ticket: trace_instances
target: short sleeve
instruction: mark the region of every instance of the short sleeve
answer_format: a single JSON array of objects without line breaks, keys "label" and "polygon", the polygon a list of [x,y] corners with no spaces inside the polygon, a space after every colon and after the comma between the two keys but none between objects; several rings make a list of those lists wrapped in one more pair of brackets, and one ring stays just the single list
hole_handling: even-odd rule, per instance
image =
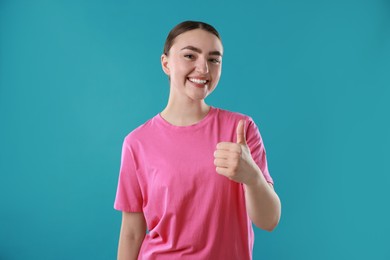
[{"label": "short sleeve", "polygon": [[127,212],[142,212],[142,207],[143,203],[142,194],[139,183],[135,166],[134,156],[130,146],[128,142],[128,137],[123,141],[120,170],[117,189],[116,196],[114,204],[114,209]]},{"label": "short sleeve", "polygon": [[261,135],[258,128],[252,118],[248,117],[250,118],[246,121],[247,126],[246,135],[247,143],[250,149],[252,157],[262,172],[264,177],[265,177],[266,181],[273,184],[274,183],[272,178],[269,173],[265,149]]}]

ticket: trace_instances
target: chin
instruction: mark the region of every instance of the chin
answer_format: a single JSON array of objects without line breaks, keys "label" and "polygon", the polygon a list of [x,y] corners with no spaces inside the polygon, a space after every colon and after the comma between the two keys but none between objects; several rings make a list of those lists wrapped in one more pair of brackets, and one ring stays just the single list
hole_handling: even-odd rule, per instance
[{"label": "chin", "polygon": [[196,100],[202,100],[206,98],[210,93],[208,92],[206,93],[201,93],[203,94],[197,93],[189,93],[188,95],[191,99]]}]

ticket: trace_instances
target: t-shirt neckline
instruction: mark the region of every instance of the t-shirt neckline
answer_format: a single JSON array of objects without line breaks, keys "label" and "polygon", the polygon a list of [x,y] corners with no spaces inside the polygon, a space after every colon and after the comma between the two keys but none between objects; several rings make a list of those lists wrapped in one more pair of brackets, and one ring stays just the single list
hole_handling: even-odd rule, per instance
[{"label": "t-shirt neckline", "polygon": [[205,125],[212,117],[216,110],[216,108],[212,106],[210,106],[210,108],[208,112],[205,116],[204,118],[203,118],[199,121],[193,124],[185,126],[180,126],[174,125],[170,123],[163,118],[159,112],[155,117],[158,123],[165,127],[175,130],[180,131],[189,130],[193,130],[201,127]]}]

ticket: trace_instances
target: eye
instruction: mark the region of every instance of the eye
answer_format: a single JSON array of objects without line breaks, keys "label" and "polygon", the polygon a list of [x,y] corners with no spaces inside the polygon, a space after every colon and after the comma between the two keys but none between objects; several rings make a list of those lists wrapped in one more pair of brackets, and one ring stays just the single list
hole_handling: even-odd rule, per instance
[{"label": "eye", "polygon": [[213,58],[211,59],[209,59],[209,61],[215,64],[220,64],[221,62],[221,60]]},{"label": "eye", "polygon": [[192,60],[196,57],[192,54],[187,54],[183,56],[188,59]]}]

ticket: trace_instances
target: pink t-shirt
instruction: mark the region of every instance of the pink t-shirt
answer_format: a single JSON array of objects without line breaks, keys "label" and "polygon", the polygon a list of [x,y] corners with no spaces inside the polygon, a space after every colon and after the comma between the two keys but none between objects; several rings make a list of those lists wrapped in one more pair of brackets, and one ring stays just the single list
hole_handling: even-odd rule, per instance
[{"label": "pink t-shirt", "polygon": [[199,122],[189,126],[175,126],[167,122],[158,114],[131,132],[124,140],[118,185],[114,208],[126,212],[143,212],[149,230],[142,244],[138,259],[225,259],[251,259],[254,239],[252,224],[246,211],[243,185],[216,173],[213,156],[217,143],[224,141],[236,143],[236,128],[240,119],[246,119],[246,139],[254,160],[260,168],[267,182],[274,183],[268,171],[265,149],[259,131],[252,118],[242,114],[212,107],[207,115]]}]

